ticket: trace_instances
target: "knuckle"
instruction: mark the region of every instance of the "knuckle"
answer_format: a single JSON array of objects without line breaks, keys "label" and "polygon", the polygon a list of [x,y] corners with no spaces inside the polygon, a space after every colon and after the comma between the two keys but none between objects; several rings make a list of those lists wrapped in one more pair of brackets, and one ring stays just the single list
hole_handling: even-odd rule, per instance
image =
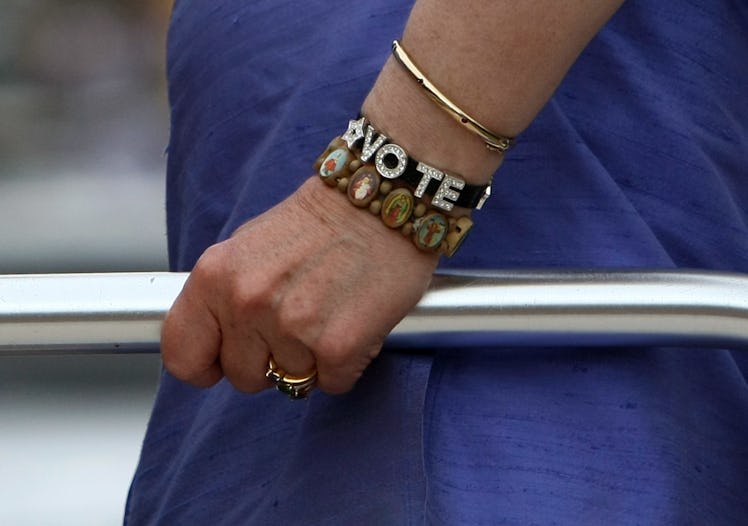
[{"label": "knuckle", "polygon": [[316,352],[315,353],[319,361],[323,362],[327,367],[334,369],[340,369],[345,368],[355,354],[358,347],[355,336],[351,336],[351,332],[335,333],[328,332],[319,338],[315,345]]},{"label": "knuckle", "polygon": [[201,281],[205,280],[209,282],[222,273],[229,258],[228,250],[225,243],[217,243],[207,248],[199,258],[190,274],[196,279]]},{"label": "knuckle", "polygon": [[317,306],[301,298],[295,298],[291,297],[286,299],[278,307],[276,311],[276,317],[280,330],[287,336],[292,336],[298,333],[304,333],[321,325],[320,312]]},{"label": "knuckle", "polygon": [[272,293],[267,284],[253,275],[249,274],[244,276],[240,279],[232,280],[228,282],[227,301],[230,308],[235,312],[244,313],[253,311],[267,307],[271,303]]}]

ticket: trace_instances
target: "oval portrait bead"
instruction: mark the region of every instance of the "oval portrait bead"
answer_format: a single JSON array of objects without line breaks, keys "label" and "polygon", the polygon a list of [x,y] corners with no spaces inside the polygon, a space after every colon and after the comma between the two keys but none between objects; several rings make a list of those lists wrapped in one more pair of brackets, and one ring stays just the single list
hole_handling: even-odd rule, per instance
[{"label": "oval portrait bead", "polygon": [[381,215],[382,220],[389,228],[397,228],[406,223],[412,214],[414,206],[414,199],[410,191],[404,188],[400,188],[394,190],[387,195],[382,204]]},{"label": "oval portrait bead", "polygon": [[379,191],[380,177],[375,168],[369,165],[365,165],[354,173],[349,182],[347,189],[347,195],[352,204],[358,207],[367,207],[378,194]]},{"label": "oval portrait bead", "polygon": [[425,250],[437,250],[447,235],[449,225],[446,217],[440,213],[432,212],[417,220],[415,225],[415,231],[414,242],[418,248]]},{"label": "oval portrait bead", "polygon": [[319,169],[319,175],[324,180],[334,180],[345,175],[348,175],[348,164],[351,162],[352,158],[350,151],[345,148],[338,148],[331,151],[322,162]]}]

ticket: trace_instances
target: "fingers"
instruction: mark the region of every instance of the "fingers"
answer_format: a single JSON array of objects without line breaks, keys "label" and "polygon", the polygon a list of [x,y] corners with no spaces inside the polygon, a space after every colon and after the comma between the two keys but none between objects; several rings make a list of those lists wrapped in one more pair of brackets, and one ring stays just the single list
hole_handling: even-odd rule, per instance
[{"label": "fingers", "polygon": [[304,377],[315,371],[315,358],[309,349],[292,337],[281,337],[282,331],[278,330],[275,323],[266,315],[260,315],[249,321],[227,323],[220,352],[221,368],[226,377],[238,390],[249,393],[257,392],[274,385],[266,376],[271,355],[278,368],[293,376]]},{"label": "fingers", "polygon": [[219,324],[208,308],[186,287],[168,313],[163,325],[161,337],[161,354],[165,368],[177,378],[199,387],[209,387],[218,382],[223,376],[221,366],[217,359],[221,341],[221,334]]},{"label": "fingers", "polygon": [[316,388],[329,394],[341,394],[351,390],[373,358],[377,355],[380,349],[380,344],[365,344],[360,337],[360,331],[358,327],[347,327],[340,329],[335,321],[328,320],[317,337],[308,343],[314,358],[314,366],[317,373]]},{"label": "fingers", "polygon": [[[352,229],[347,219],[349,203],[327,203],[326,187],[319,190],[310,184],[302,187],[298,192],[312,192],[304,199],[289,199],[237,230],[231,238],[208,249],[201,257],[164,323],[162,349],[165,365],[176,377],[200,386],[212,385],[224,376],[239,390],[252,393],[274,385],[265,376],[271,355],[280,370],[295,378],[303,378],[316,371],[317,388],[334,395],[350,390],[379,351],[386,335],[413,306],[425,289],[437,258],[414,254],[412,245],[379,230],[379,224],[367,226],[367,215]],[[324,210],[309,210],[325,202]]]}]

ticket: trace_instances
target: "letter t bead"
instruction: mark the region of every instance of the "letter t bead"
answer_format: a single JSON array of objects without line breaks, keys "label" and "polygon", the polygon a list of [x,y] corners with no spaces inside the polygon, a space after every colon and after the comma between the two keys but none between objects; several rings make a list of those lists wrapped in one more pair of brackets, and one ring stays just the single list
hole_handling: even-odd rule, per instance
[{"label": "letter t bead", "polygon": [[415,169],[423,174],[414,192],[415,197],[422,198],[427,189],[428,186],[432,179],[439,181],[443,181],[444,173],[420,161]]}]

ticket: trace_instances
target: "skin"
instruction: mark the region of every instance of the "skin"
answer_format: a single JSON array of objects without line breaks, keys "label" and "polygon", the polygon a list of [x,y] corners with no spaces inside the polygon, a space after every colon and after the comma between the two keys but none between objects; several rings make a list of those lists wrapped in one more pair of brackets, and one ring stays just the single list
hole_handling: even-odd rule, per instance
[{"label": "skin", "polygon": [[[270,354],[287,373],[300,376],[318,370],[317,388],[333,394],[349,391],[379,351],[387,334],[412,309],[426,291],[439,257],[416,250],[410,241],[384,227],[379,219],[352,207],[343,196],[330,200],[330,189],[314,177],[277,206],[239,228],[230,239],[209,248],[199,260],[163,324],[161,348],[164,365],[176,378],[206,388],[225,377],[239,390],[253,393],[272,386],[264,375]],[[542,108],[582,49],[621,4],[623,0],[535,0],[526,2],[421,0],[415,4],[402,39],[403,47],[435,84],[474,118],[501,135],[517,136]],[[425,96],[407,72],[390,59],[363,104],[363,111],[379,130],[396,139],[414,158],[428,160],[434,167],[460,174],[471,184],[485,184],[500,165],[503,157],[487,150],[480,139],[463,128]]]}]

